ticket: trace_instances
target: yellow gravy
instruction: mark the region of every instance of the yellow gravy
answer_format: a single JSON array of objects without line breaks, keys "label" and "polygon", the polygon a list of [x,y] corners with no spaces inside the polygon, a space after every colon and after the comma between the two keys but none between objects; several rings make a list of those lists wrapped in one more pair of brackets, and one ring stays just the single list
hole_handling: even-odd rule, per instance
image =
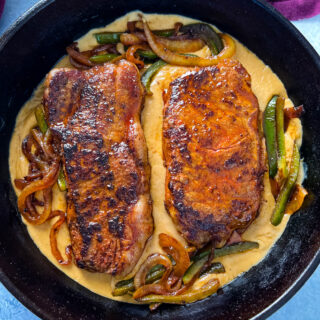
[{"label": "yellow gravy", "polygon": [[[149,240],[142,256],[133,272],[128,277],[134,274],[141,263],[150,253],[161,252],[158,242],[158,234],[162,232],[172,235],[184,244],[184,239],[179,235],[170,217],[167,213],[164,206],[165,178],[165,169],[163,165],[162,146],[162,112],[163,108],[162,93],[172,80],[191,69],[184,67],[166,66],[157,74],[152,83],[151,88],[153,95],[146,97],[144,109],[142,113],[142,123],[147,144],[151,171],[151,193],[153,201],[153,214],[155,226],[154,234]],[[222,287],[263,259],[285,228],[290,216],[285,215],[281,224],[275,228],[270,222],[270,216],[274,207],[274,200],[270,190],[269,180],[266,173],[264,180],[263,198],[258,218],[253,222],[243,235],[243,239],[259,242],[259,248],[245,253],[230,255],[218,259],[225,267],[226,273],[207,276],[198,281],[195,285],[200,286],[202,282],[214,277],[219,279]],[[24,221],[31,237],[41,252],[58,268],[68,276],[93,292],[111,299],[135,303],[129,296],[117,297],[112,296],[112,288],[117,279],[105,274],[93,273],[80,269],[73,264],[69,266],[60,266],[52,255],[50,248],[49,232],[54,220],[39,226],[33,226]],[[252,77],[252,88],[258,100],[262,112],[272,95],[279,94],[286,97],[286,107],[293,104],[287,97],[286,89],[276,74],[255,55],[235,39],[236,45],[236,53],[235,58],[241,62]],[[28,163],[21,150],[21,142],[35,124],[34,109],[41,102],[43,93],[43,83],[41,83],[19,113],[10,146],[9,164],[12,183],[15,178],[20,178],[26,175],[28,170]],[[120,18],[105,27],[92,30],[78,40],[80,51],[90,49],[97,45],[93,34],[102,31],[125,31],[127,22],[131,20],[137,20],[137,10]],[[196,21],[183,16],[173,15],[144,14],[153,29],[166,29],[173,26],[175,22],[179,21],[185,24]],[[302,131],[300,119],[292,119],[285,136],[286,142],[288,162],[290,161],[292,146],[295,139],[301,141]],[[66,209],[65,196],[55,185],[53,200],[53,208],[62,210]],[[71,242],[66,225],[64,225],[58,235],[58,241],[61,251]],[[55,67],[71,67],[66,56],[59,61]],[[204,57],[210,55],[209,49],[205,47],[195,54]],[[303,172],[301,168],[299,180],[303,180]],[[20,190],[15,189],[17,196]]]}]

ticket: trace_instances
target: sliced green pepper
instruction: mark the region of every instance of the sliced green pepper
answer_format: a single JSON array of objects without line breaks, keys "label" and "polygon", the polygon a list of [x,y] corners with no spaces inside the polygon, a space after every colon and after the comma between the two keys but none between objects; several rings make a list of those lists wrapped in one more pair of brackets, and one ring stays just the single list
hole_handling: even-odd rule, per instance
[{"label": "sliced green pepper", "polygon": [[[228,255],[237,253],[241,253],[255,248],[259,248],[259,244],[256,242],[248,241],[245,241],[241,242],[215,249],[214,259],[215,258],[220,257]],[[196,261],[205,257],[209,256],[211,250],[207,250],[200,253],[193,257],[192,261]]]},{"label": "sliced green pepper", "polygon": [[190,267],[188,268],[183,277],[183,282],[184,284],[188,284],[193,278],[202,268],[204,266],[208,259],[208,255],[192,263]]},{"label": "sliced green pepper", "polygon": [[216,258],[232,254],[240,253],[257,248],[259,248],[259,243],[250,241],[244,241],[242,242],[236,243],[231,245],[225,246],[221,248],[215,249],[215,253],[214,258]]},{"label": "sliced green pepper", "polygon": [[300,165],[300,155],[298,147],[295,142],[293,149],[293,151],[289,174],[277,198],[275,208],[272,215],[271,219],[271,223],[275,226],[279,225],[281,223],[288,200],[292,192],[296,182],[298,176]]},{"label": "sliced green pepper", "polygon": [[156,265],[150,269],[149,273],[152,273],[159,270],[165,270],[164,266],[160,264],[159,264],[157,265]]},{"label": "sliced green pepper", "polygon": [[163,66],[167,65],[167,63],[162,60],[158,60],[158,61],[154,63],[146,70],[142,76],[141,81],[144,86],[146,90],[147,94],[151,94],[150,87],[152,80],[156,74]]},{"label": "sliced green pepper", "polygon": [[160,269],[160,270],[155,271],[148,274],[146,278],[146,282],[147,284],[152,283],[157,280],[161,278],[165,271],[164,269]]},{"label": "sliced green pepper", "polygon": [[[232,254],[244,252],[259,247],[259,244],[256,242],[244,241],[231,245],[220,248],[215,249],[215,253],[214,258],[220,257]],[[186,272],[183,278],[183,282],[186,284],[190,282],[193,277],[204,265],[207,261],[208,257],[210,254],[210,250],[206,250],[198,254],[192,258],[193,262]],[[213,263],[209,268],[213,268],[216,273],[224,272],[224,268],[222,264],[218,263],[218,264]]]},{"label": "sliced green pepper", "polygon": [[114,59],[120,55],[116,54],[108,53],[110,54],[105,54],[97,55],[90,57],[89,60],[95,63],[102,63],[110,61]]},{"label": "sliced green pepper", "polygon": [[180,53],[180,55],[194,57],[199,57],[197,55],[189,53]]},{"label": "sliced green pepper", "polygon": [[112,293],[113,296],[121,296],[126,294],[130,291],[132,291],[136,288],[134,286],[133,277],[132,279],[124,280],[117,283],[115,288]]},{"label": "sliced green pepper", "polygon": [[266,143],[267,152],[268,156],[269,170],[269,176],[272,178],[276,176],[277,170],[277,157],[276,134],[276,105],[278,97],[276,94],[269,102],[263,114],[263,127]]},{"label": "sliced green pepper", "polygon": [[103,32],[99,33],[96,33],[95,36],[98,43],[101,44],[117,43],[120,42],[120,35],[123,33],[121,32]]},{"label": "sliced green pepper", "polygon": [[48,129],[48,126],[45,119],[45,116],[43,108],[40,104],[39,106],[37,106],[35,110],[35,114],[36,120],[40,130],[44,135]]},{"label": "sliced green pepper", "polygon": [[195,38],[199,38],[205,42],[209,48],[213,55],[217,55],[221,51],[222,51],[224,46],[222,41],[218,34],[215,31],[209,24],[201,23],[195,23],[187,25],[181,27],[179,31],[183,33],[188,34]]},{"label": "sliced green pepper", "polygon": [[[117,43],[120,42],[120,37],[123,32],[102,32],[94,34],[94,35],[98,43],[101,44]],[[154,30],[153,33],[159,36],[166,37],[172,36],[174,33],[174,29],[168,29],[164,30]]]},{"label": "sliced green pepper", "polygon": [[286,152],[285,145],[284,124],[284,98],[280,97],[277,99],[276,106],[276,133],[277,137],[278,155],[278,168],[279,172],[281,172],[284,178],[286,178],[288,174],[288,172],[286,162]]},{"label": "sliced green pepper", "polygon": [[[238,243],[232,245],[221,248],[215,249],[215,258],[236,253],[244,252],[251,249],[258,248],[259,244],[256,242],[245,241]],[[202,252],[198,254],[192,259],[193,263],[188,269],[185,274],[182,281],[186,284],[191,280],[193,276],[206,262],[210,253],[210,249]],[[129,279],[120,281],[116,284],[112,294],[115,296],[121,296],[135,289],[134,286],[134,277]],[[162,277],[166,269],[161,265],[155,265],[149,272],[146,278],[146,283],[152,283]],[[205,273],[220,273],[225,272],[224,268],[222,264],[214,261]]]},{"label": "sliced green pepper", "polygon": [[[35,110],[35,115],[40,131],[44,134],[47,132],[48,128],[48,126],[45,117],[44,111],[42,106],[40,104]],[[65,191],[66,189],[66,182],[63,170],[61,169],[60,169],[57,182],[58,186],[61,191]]]},{"label": "sliced green pepper", "polygon": [[158,56],[151,50],[138,50],[137,53],[138,53],[140,57],[150,60],[153,60],[158,58]]},{"label": "sliced green pepper", "polygon": [[174,35],[175,30],[173,29],[165,29],[163,30],[154,30],[152,31],[155,35],[163,37],[169,37]]},{"label": "sliced green pepper", "polygon": [[207,269],[202,272],[201,272],[200,276],[206,275],[207,274],[224,273],[225,273],[225,269],[222,263],[218,262],[214,262]]},{"label": "sliced green pepper", "polygon": [[[134,283],[134,278],[130,278],[130,279],[120,281],[116,283],[115,288],[112,293],[115,296],[121,296],[128,293],[130,291],[131,291],[135,290]],[[152,283],[162,277],[165,271],[165,268],[161,265],[156,265],[151,269],[147,275],[146,280],[146,284]]]},{"label": "sliced green pepper", "polygon": [[167,295],[159,295],[151,294],[138,299],[138,301],[148,303],[159,303],[178,304],[182,304],[191,303],[196,301],[201,300],[211,295],[217,291],[219,287],[220,283],[217,279],[213,279],[201,288],[197,290],[192,290],[180,295],[173,296]]},{"label": "sliced green pepper", "polygon": [[[164,61],[160,59],[151,65],[144,73],[141,78],[141,81],[144,86],[146,89],[147,94],[151,94],[150,87],[152,80],[157,73],[163,66],[167,65],[168,64]],[[195,56],[197,55],[191,54],[182,54],[180,55],[191,56]],[[154,53],[151,51],[150,51],[150,52]]]},{"label": "sliced green pepper", "polygon": [[67,187],[67,183],[66,182],[64,173],[62,169],[60,169],[57,182],[58,186],[61,191],[66,191]]},{"label": "sliced green pepper", "polygon": [[[183,282],[184,284],[188,284],[193,278],[203,267],[207,261],[208,259],[208,255],[192,263],[190,267],[188,268],[183,277]],[[215,262],[210,265],[208,269],[204,271],[201,275],[209,273],[221,273],[225,272],[224,266],[219,262]]]}]

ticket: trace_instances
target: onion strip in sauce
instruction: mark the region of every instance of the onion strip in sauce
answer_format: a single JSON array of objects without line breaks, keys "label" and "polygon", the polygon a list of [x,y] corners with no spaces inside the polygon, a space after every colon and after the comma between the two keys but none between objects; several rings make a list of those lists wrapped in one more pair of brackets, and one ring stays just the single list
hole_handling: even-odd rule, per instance
[{"label": "onion strip in sauce", "polygon": [[[61,265],[68,265],[72,262],[71,247],[68,245],[65,251],[67,258],[65,261],[58,248],[57,239],[57,234],[61,226],[66,221],[66,214],[62,211],[58,210],[52,211],[52,191],[53,185],[57,182],[60,168],[60,157],[57,151],[53,150],[52,137],[50,130],[40,131],[39,128],[32,128],[28,136],[22,141],[22,151],[29,162],[29,174],[22,179],[15,179],[14,183],[18,189],[22,190],[18,198],[18,209],[26,221],[33,225],[40,225],[53,218],[59,216],[59,219],[53,225],[50,232],[50,242],[51,250],[53,255]],[[41,190],[43,200],[36,199],[36,195]],[[39,212],[37,207],[42,207],[42,211]]]},{"label": "onion strip in sauce", "polygon": [[[36,192],[42,190],[46,189],[52,186],[56,182],[58,175],[60,166],[59,161],[55,161],[51,166],[51,168],[46,171],[44,176],[42,180],[37,180],[32,182],[23,189],[18,199],[18,207],[20,212],[27,221],[32,224],[37,225],[44,223],[48,218],[50,214],[50,210],[46,210],[41,214],[34,218],[29,215],[26,209],[26,201],[27,197]],[[45,195],[47,193],[44,193],[44,197]]]},{"label": "onion strip in sauce", "polygon": [[[159,236],[159,243],[162,249],[173,259],[175,263],[174,267],[172,267],[172,263],[168,257],[161,254],[153,254],[148,257],[136,274],[134,281],[136,290],[133,295],[133,298],[137,300],[147,295],[151,294],[164,295],[177,296],[182,294],[188,290],[198,278],[200,273],[205,266],[196,273],[188,284],[182,286],[182,278],[186,271],[190,265],[190,259],[187,250],[174,238],[166,234],[162,233]],[[151,268],[160,264],[166,268],[166,271],[159,282],[151,284],[145,284],[146,275],[147,275]],[[211,250],[214,252],[214,245]]]},{"label": "onion strip in sauce", "polygon": [[191,52],[197,51],[203,48],[205,44],[201,39],[180,39],[178,38],[179,36],[176,37],[176,39],[172,38],[163,38],[156,36],[155,37],[156,41],[163,45],[165,47],[169,50],[182,53]]},{"label": "onion strip in sauce", "polygon": [[137,50],[146,50],[149,48],[145,45],[132,45],[134,46],[130,46],[126,53],[126,59],[131,62],[137,65],[137,67],[142,68],[144,67],[144,62],[136,57],[135,55]]},{"label": "onion strip in sauce", "polygon": [[62,211],[58,210],[56,210],[51,212],[49,219],[59,216],[59,218],[57,222],[53,225],[50,231],[50,244],[52,253],[60,265],[68,265],[72,262],[72,258],[71,247],[70,245],[66,247],[65,251],[66,257],[67,255],[67,260],[64,260],[58,248],[57,239],[57,234],[60,228],[65,221],[66,219],[66,213]]},{"label": "onion strip in sauce", "polygon": [[[205,44],[201,39],[189,39],[184,36],[176,36],[172,38],[163,37],[155,36],[156,40],[163,45],[169,50],[182,53],[187,52],[192,52],[197,51],[203,48]],[[146,43],[147,39],[144,33],[138,32],[133,34],[125,33],[120,36],[121,42],[125,45],[136,45]]]},{"label": "onion strip in sauce", "polygon": [[162,234],[159,234],[159,243],[162,249],[169,255],[173,258],[176,264],[175,264],[172,276],[176,279],[173,283],[181,279],[185,272],[188,268],[190,264],[190,260],[188,252],[185,249],[176,239],[164,233],[160,233]]},{"label": "onion strip in sauce", "polygon": [[[80,64],[89,67],[93,67],[94,65],[89,59],[88,57],[76,50],[77,48],[77,43],[73,43],[73,44],[67,47],[66,50],[69,56],[70,57],[75,61]],[[73,62],[71,61],[70,61],[71,63]]]},{"label": "onion strip in sauce", "polygon": [[151,268],[159,264],[164,266],[166,270],[166,271],[163,275],[160,281],[161,282],[167,281],[168,278],[172,270],[172,264],[169,258],[162,254],[157,253],[150,255],[141,266],[134,278],[134,285],[136,289],[145,286],[146,277]]},{"label": "onion strip in sauce", "polygon": [[220,35],[224,43],[224,47],[222,51],[218,55],[207,58],[203,58],[199,57],[191,56],[180,55],[169,50],[163,44],[158,41],[156,37],[151,31],[145,19],[143,18],[144,31],[148,41],[148,43],[152,50],[163,60],[168,63],[173,65],[190,66],[197,66],[201,67],[212,66],[218,64],[221,60],[232,57],[235,52],[235,44],[232,38],[224,33]]}]

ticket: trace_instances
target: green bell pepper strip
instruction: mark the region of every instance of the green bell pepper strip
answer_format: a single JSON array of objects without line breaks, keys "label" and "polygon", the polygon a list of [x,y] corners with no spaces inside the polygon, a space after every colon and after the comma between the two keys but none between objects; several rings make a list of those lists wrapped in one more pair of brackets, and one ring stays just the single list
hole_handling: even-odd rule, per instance
[{"label": "green bell pepper strip", "polygon": [[278,155],[278,171],[283,174],[281,175],[285,178],[287,177],[288,173],[286,162],[286,152],[285,145],[284,124],[284,98],[279,97],[277,100],[276,105],[276,133],[277,137]]},{"label": "green bell pepper strip", "polygon": [[[191,264],[192,265],[188,268],[183,277],[183,282],[184,284],[188,284],[194,277],[203,267],[207,261],[208,260],[208,256],[206,256],[201,259],[198,260]],[[221,273],[225,272],[225,269],[223,265],[219,262],[215,262],[210,265],[208,269],[201,273],[200,277],[201,276],[208,273]]]},{"label": "green bell pepper strip", "polygon": [[[220,257],[236,253],[244,252],[259,247],[259,243],[255,242],[244,241],[231,245],[220,248],[215,249],[215,253],[214,258]],[[184,284],[189,283],[193,277],[204,265],[207,261],[208,257],[210,254],[210,250],[202,252],[198,254],[193,258],[193,262],[186,272],[184,276],[183,275],[183,280]],[[209,268],[213,268],[216,273],[220,273],[224,272],[224,268],[222,264],[216,265],[213,263]]]},{"label": "green bell pepper strip", "polygon": [[200,277],[207,274],[221,273],[225,273],[225,269],[223,265],[219,262],[214,262],[207,268],[209,269],[204,270],[200,275]]},{"label": "green bell pepper strip", "polygon": [[300,165],[300,155],[298,147],[295,142],[293,149],[293,151],[289,174],[277,198],[275,208],[272,215],[271,219],[271,223],[275,226],[279,225],[282,221],[287,203],[295,185],[298,176]]},{"label": "green bell pepper strip", "polygon": [[[256,242],[246,241],[242,241],[244,242],[241,242],[215,249],[214,258],[216,258],[228,255],[237,253],[241,253],[252,249],[259,248],[259,244]],[[210,250],[206,250],[196,255],[196,256],[191,260],[196,261],[205,257],[209,256],[210,252]]]},{"label": "green bell pepper strip", "polygon": [[[120,37],[123,32],[102,32],[94,34],[94,35],[98,43],[101,44],[117,43],[120,42]],[[174,35],[174,29],[168,29],[166,30],[155,30],[152,32],[158,36],[167,37]]]},{"label": "green bell pepper strip", "polygon": [[218,290],[220,284],[217,279],[211,279],[207,284],[200,288],[196,290],[191,290],[184,293],[180,295],[159,295],[151,294],[138,299],[138,301],[148,303],[159,303],[178,304],[182,304],[191,303],[200,300],[204,299],[214,293]]},{"label": "green bell pepper strip", "polygon": [[215,253],[214,258],[216,258],[232,254],[240,253],[257,248],[259,248],[259,244],[256,242],[248,241],[245,241],[237,243],[231,245],[225,246],[221,248],[215,249]]},{"label": "green bell pepper strip", "polygon": [[267,152],[268,156],[269,170],[269,177],[274,178],[277,172],[277,156],[276,133],[276,105],[278,97],[277,94],[271,98],[263,114],[263,129],[265,137]]},{"label": "green bell pepper strip", "polygon": [[[130,278],[130,279],[120,281],[116,283],[115,288],[112,293],[115,296],[121,296],[129,292],[129,291],[133,291],[135,290],[134,283],[134,278]],[[161,265],[155,265],[149,272],[146,277],[146,282],[147,284],[152,283],[157,280],[161,279],[165,271],[165,268]]]},{"label": "green bell pepper strip", "polygon": [[163,270],[164,272],[165,269],[163,265],[159,264],[157,265],[156,265],[150,269],[149,273],[152,273],[156,271]]},{"label": "green bell pepper strip", "polygon": [[44,135],[48,129],[48,126],[46,122],[45,117],[44,111],[41,105],[38,105],[35,110],[35,114],[36,120],[40,130]]},{"label": "green bell pepper strip", "polygon": [[66,182],[64,173],[62,169],[60,167],[60,169],[57,182],[58,186],[61,191],[66,191],[67,187],[67,183]]},{"label": "green bell pepper strip", "polygon": [[163,30],[153,30],[152,32],[156,35],[162,37],[169,37],[174,35],[175,30],[173,29],[165,29]]},{"label": "green bell pepper strip", "polygon": [[113,296],[122,296],[126,294],[128,294],[128,292],[136,290],[135,289],[133,279],[128,279],[131,280],[126,283],[123,281],[118,282],[117,284],[122,284],[122,286],[116,287],[115,288],[112,293]]},{"label": "green bell pepper strip", "polygon": [[202,40],[206,43],[210,50],[213,55],[216,55],[220,53],[224,47],[223,43],[220,37],[215,31],[209,24],[201,23],[195,23],[183,26],[178,30],[182,33],[188,34],[192,36],[194,38],[198,38]]},{"label": "green bell pepper strip", "polygon": [[120,34],[121,36],[122,32],[100,32],[102,33],[98,33],[94,34],[95,37],[98,43],[101,44],[117,43],[120,42]]},{"label": "green bell pepper strip", "polygon": [[118,57],[120,55],[116,54],[108,53],[110,54],[107,54],[95,55],[89,58],[89,60],[95,63],[102,63],[110,61]]},{"label": "green bell pepper strip", "polygon": [[150,60],[154,60],[158,58],[158,56],[151,50],[137,50],[138,55],[143,58]]},{"label": "green bell pepper strip", "polygon": [[[167,65],[168,64],[164,61],[160,59],[152,64],[143,74],[141,78],[141,81],[144,86],[146,90],[147,94],[152,94],[151,90],[150,92],[150,87],[152,80],[154,77],[163,66]],[[191,56],[195,56],[197,55],[191,54],[182,54],[180,55]]]},{"label": "green bell pepper strip", "polygon": [[201,269],[204,266],[208,259],[208,256],[206,256],[202,258],[193,262],[189,268],[188,268],[183,277],[183,282],[184,284],[188,284],[193,278]]},{"label": "green bell pepper strip", "polygon": [[[44,111],[42,106],[40,104],[35,110],[35,115],[37,123],[41,132],[44,134],[47,132],[48,128],[48,126],[45,117]],[[61,191],[65,191],[66,189],[66,182],[64,174],[62,169],[60,169],[57,182],[58,186]]]},{"label": "green bell pepper strip", "polygon": [[[224,248],[215,249],[215,258],[231,254],[243,252],[254,248],[258,248],[259,244],[255,242],[246,241],[228,246],[222,247]],[[113,291],[113,296],[120,296],[125,294],[129,291],[134,290],[134,278],[128,279],[117,282]],[[151,283],[161,278],[166,269],[161,265],[155,265],[149,272],[146,278],[146,283]],[[197,268],[193,265],[198,261],[202,263],[201,268],[207,260],[211,250],[207,250],[202,252],[198,254],[192,259],[193,263],[188,269],[186,273],[190,272],[189,269],[194,270]],[[218,263],[213,263],[206,272],[213,273],[219,273],[224,272],[224,268],[222,264]],[[185,281],[185,275],[182,280]],[[197,267],[200,263],[196,265]]]},{"label": "green bell pepper strip", "polygon": [[151,94],[150,87],[152,80],[154,77],[163,66],[164,66],[168,64],[162,60],[158,60],[158,61],[152,64],[144,73],[141,78],[141,81],[144,86],[146,90],[147,94]]}]

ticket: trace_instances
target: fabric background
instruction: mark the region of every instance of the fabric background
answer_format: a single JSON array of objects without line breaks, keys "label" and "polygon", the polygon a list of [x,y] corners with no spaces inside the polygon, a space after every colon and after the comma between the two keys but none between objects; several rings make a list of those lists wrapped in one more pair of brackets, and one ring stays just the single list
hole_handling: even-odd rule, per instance
[{"label": "fabric background", "polygon": [[320,13],[320,0],[268,0],[269,4],[270,3],[279,11],[286,17],[290,20],[297,20],[305,18],[309,18],[314,16]]}]

